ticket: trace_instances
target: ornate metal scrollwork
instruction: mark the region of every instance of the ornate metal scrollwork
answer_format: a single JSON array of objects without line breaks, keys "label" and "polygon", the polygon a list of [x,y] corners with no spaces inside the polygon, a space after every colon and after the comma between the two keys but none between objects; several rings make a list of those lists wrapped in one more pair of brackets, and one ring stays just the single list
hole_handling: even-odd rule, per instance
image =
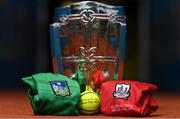
[{"label": "ornate metal scrollwork", "polygon": [[109,22],[112,23],[117,23],[124,24],[126,21],[126,17],[125,16],[121,16],[116,14],[112,14],[110,15],[109,16]]},{"label": "ornate metal scrollwork", "polygon": [[95,66],[95,59],[93,58],[95,55],[96,51],[96,47],[91,47],[91,48],[87,50],[83,47],[80,47],[80,50],[81,58],[85,61],[80,64],[82,64],[82,68],[85,70],[89,70]]},{"label": "ornate metal scrollwork", "polygon": [[81,18],[81,21],[85,23],[88,23],[93,21],[96,17],[94,14],[96,13],[94,11],[89,9],[84,9],[86,10],[82,10],[80,14]]},{"label": "ornate metal scrollwork", "polygon": [[69,19],[68,15],[64,15],[66,14],[62,15],[61,15],[58,20],[59,20],[60,25],[65,25],[69,23]]}]

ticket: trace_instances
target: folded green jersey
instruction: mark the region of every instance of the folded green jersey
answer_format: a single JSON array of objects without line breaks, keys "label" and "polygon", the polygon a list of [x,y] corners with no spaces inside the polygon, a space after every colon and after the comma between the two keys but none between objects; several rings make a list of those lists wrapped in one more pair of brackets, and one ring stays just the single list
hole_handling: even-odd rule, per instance
[{"label": "folded green jersey", "polygon": [[80,95],[80,87],[77,81],[71,79],[65,76],[60,74],[46,73],[38,73],[40,74],[31,75],[33,76],[29,77],[22,78],[23,82],[29,85],[28,95],[31,103],[31,105],[35,114],[42,115],[79,115],[78,106]]}]

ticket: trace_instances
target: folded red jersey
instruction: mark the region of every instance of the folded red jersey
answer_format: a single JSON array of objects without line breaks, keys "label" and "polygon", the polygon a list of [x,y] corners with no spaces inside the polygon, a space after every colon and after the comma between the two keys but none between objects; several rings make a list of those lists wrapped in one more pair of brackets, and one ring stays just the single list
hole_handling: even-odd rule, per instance
[{"label": "folded red jersey", "polygon": [[153,112],[154,112],[158,109],[158,105],[157,103],[152,96],[152,91],[153,93],[157,88],[158,87],[152,84],[135,81],[124,80],[120,81],[109,81],[102,83],[101,87],[101,91],[100,95],[101,99],[101,112],[106,115],[112,115],[117,116],[115,115],[124,116],[146,116]]}]

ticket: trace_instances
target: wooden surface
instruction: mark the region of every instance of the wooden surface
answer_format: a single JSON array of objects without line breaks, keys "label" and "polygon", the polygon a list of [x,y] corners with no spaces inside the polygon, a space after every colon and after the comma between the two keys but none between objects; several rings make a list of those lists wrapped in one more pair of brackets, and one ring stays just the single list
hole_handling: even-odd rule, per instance
[{"label": "wooden surface", "polygon": [[[122,118],[122,117],[118,117],[104,116],[102,114],[89,116],[37,116],[33,115],[32,109],[25,91],[0,91],[0,118],[41,118],[62,118],[66,119],[77,118],[77,119],[82,118],[91,118],[95,119],[100,118]],[[180,95],[176,94],[164,93],[158,93],[154,95],[159,104],[159,109],[154,113],[151,116],[145,117],[142,118],[180,118]],[[131,118],[129,117],[123,117],[124,118]]]}]

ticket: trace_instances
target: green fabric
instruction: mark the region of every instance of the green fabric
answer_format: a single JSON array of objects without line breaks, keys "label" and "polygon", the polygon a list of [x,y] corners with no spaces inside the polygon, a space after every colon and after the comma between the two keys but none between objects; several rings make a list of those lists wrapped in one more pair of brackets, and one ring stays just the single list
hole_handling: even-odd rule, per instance
[{"label": "green fabric", "polygon": [[[78,106],[80,95],[80,89],[79,84],[75,81],[67,77],[60,74],[44,73],[40,73],[38,74],[32,75],[31,77],[27,77],[23,78],[22,79],[24,83],[28,84],[29,87],[28,94],[34,113],[40,115],[79,115]],[[53,88],[54,84],[55,86],[56,84],[60,84],[63,85],[59,87],[65,86],[64,87],[66,88],[60,88],[64,90],[62,90],[58,89],[58,91],[55,91],[56,88]]]},{"label": "green fabric", "polygon": [[75,74],[71,77],[72,79],[77,81],[79,84],[80,85],[81,93],[85,91],[86,85],[86,80],[82,70],[80,69],[78,69]]}]

